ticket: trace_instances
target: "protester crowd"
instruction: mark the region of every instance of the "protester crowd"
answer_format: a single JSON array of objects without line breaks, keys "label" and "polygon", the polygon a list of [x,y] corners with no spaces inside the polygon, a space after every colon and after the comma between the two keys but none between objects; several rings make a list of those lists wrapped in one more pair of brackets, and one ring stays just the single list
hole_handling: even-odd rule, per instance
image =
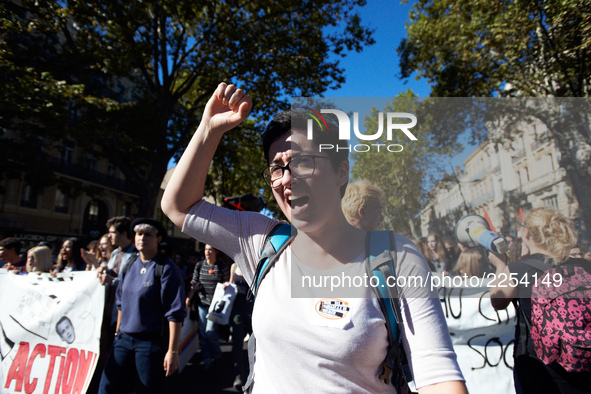
[{"label": "protester crowd", "polygon": [[[221,135],[245,119],[251,106],[248,96],[230,85],[221,84],[206,108],[203,122],[182,158],[163,198],[163,209],[173,222],[204,244],[203,260],[197,251],[167,250],[163,247],[167,234],[161,223],[151,218],[114,217],[105,222],[107,233],[88,243],[79,238],[65,238],[57,250],[45,243],[24,250],[21,240],[11,237],[0,241],[0,267],[19,275],[27,274],[94,271],[106,294],[102,326],[100,358],[88,392],[110,393],[143,392],[166,392],[166,379],[178,373],[180,328],[187,314],[199,323],[200,361],[206,371],[215,372],[221,356],[220,337],[232,343],[233,371],[234,387],[264,392],[297,392],[300,387],[322,387],[330,393],[329,382],[347,392],[393,392],[393,387],[377,379],[390,341],[383,327],[385,322],[381,306],[370,297],[356,301],[355,324],[346,330],[306,314],[303,305],[310,304],[304,299],[290,299],[287,264],[306,270],[294,256],[305,256],[314,270],[334,269],[357,262],[365,247],[365,234],[371,234],[382,222],[383,191],[365,179],[348,185],[347,157],[313,155],[306,151],[316,143],[289,136],[292,131],[302,131],[291,125],[290,118],[301,114],[278,115],[265,130],[264,150],[269,166],[263,174],[284,214],[297,225],[285,247],[296,253],[289,260],[283,250],[277,251],[275,273],[265,280],[266,285],[257,296],[257,309],[250,295],[253,281],[261,282],[257,255],[281,223],[258,214],[225,210],[202,201],[204,173],[216,147],[202,142],[212,129]],[[412,268],[426,274],[484,278],[487,274],[514,273],[528,276],[544,270],[527,261],[538,259],[548,269],[570,262],[591,272],[591,248],[590,244],[578,244],[573,223],[555,211],[544,208],[530,210],[515,237],[506,236],[509,252],[504,255],[489,254],[482,248],[467,248],[447,234],[430,233],[426,238],[410,240],[397,234],[392,237],[399,260],[394,270]],[[398,328],[403,331],[399,349],[404,352],[421,392],[462,393],[466,390],[437,297],[400,298],[400,308],[405,318]],[[570,370],[555,360],[545,364],[532,342],[543,340],[543,332],[531,331],[532,311],[531,294],[518,286],[503,288],[495,280],[490,300],[497,310],[514,303],[518,311],[515,350],[515,392],[589,392],[589,369]],[[222,326],[207,318],[217,285],[235,286],[237,292],[228,326]],[[252,370],[243,352],[243,341],[254,333],[257,337],[257,357]],[[314,186],[333,204],[313,206]],[[304,187],[297,192],[291,190],[291,181]],[[296,139],[303,152],[292,151]],[[324,253],[321,260],[310,253]],[[349,346],[362,340],[364,346]],[[315,177],[323,177],[323,181],[315,184]],[[307,216],[302,211],[317,209]],[[220,115],[229,118],[219,123]]]}]

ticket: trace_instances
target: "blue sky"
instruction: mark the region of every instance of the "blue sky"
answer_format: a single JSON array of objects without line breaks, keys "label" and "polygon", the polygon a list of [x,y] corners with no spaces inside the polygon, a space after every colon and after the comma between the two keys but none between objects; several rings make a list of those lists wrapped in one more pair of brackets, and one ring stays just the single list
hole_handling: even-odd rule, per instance
[{"label": "blue sky", "polygon": [[[398,55],[396,51],[401,41],[406,35],[405,25],[408,21],[413,1],[403,4],[395,0],[368,0],[367,5],[361,8],[360,13],[363,24],[375,30],[374,34],[375,44],[364,48],[360,53],[353,52],[340,59],[341,66],[345,71],[346,81],[340,89],[325,92],[324,97],[395,97],[401,92],[410,89],[420,97],[428,97],[430,93],[430,86],[424,78],[418,81],[413,77],[406,80],[400,80],[397,76],[400,72]],[[451,171],[451,166],[461,166],[475,147],[467,145],[463,152],[455,156],[450,164],[445,165],[445,172]],[[359,114],[363,116],[362,109]],[[467,137],[462,140],[467,141]]]},{"label": "blue sky", "polygon": [[[361,8],[360,12],[363,24],[375,30],[373,36],[376,42],[374,45],[366,47],[359,53],[350,51],[345,58],[339,58],[346,80],[340,89],[325,91],[324,97],[384,97],[391,98],[406,90],[410,89],[420,97],[429,97],[430,87],[425,79],[417,81],[412,77],[407,80],[400,80],[397,76],[400,72],[398,56],[396,50],[406,33],[405,27],[413,1],[403,5],[397,0],[368,0],[367,5]],[[473,148],[468,146],[467,152],[457,155],[454,159],[452,165],[461,165]],[[175,165],[173,160],[168,166]],[[361,109],[360,116],[364,115]]]},{"label": "blue sky", "polygon": [[341,65],[345,70],[346,83],[339,89],[325,92],[325,97],[393,97],[409,88],[421,97],[428,97],[430,90],[426,80],[416,81],[413,77],[405,82],[397,78],[400,71],[398,63],[398,58],[396,50],[406,33],[405,28],[411,6],[410,4],[401,4],[397,1],[379,0],[369,0],[366,6],[362,7],[360,11],[362,22],[367,26],[375,30],[374,34],[375,44],[366,48],[360,53],[349,53],[346,58],[341,59]]}]

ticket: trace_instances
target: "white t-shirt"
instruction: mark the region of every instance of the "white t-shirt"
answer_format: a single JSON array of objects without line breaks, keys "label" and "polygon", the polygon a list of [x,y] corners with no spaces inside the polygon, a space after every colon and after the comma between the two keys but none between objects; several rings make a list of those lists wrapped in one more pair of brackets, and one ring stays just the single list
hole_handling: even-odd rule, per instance
[{"label": "white t-shirt", "polygon": [[[371,393],[394,393],[393,386],[384,384],[378,378],[388,345],[384,316],[375,297],[342,297],[336,298],[321,297],[296,298],[291,295],[292,273],[301,271],[308,272],[312,269],[299,261],[287,247],[260,285],[253,313],[253,330],[257,341],[252,393],[294,392],[335,393],[366,392]],[[417,388],[446,381],[463,380],[450,339],[439,299],[434,292],[430,297],[411,297],[417,293],[415,288],[401,288],[401,310],[403,318],[402,341]],[[184,221],[183,231],[196,239],[223,251],[238,264],[248,282],[252,280],[261,251],[268,234],[278,222],[258,213],[231,211],[202,201],[194,205]],[[396,234],[395,245],[397,253],[397,275],[402,276],[415,275],[430,276],[430,271],[422,256],[412,242]],[[331,270],[330,274],[339,274],[338,269],[351,275],[364,275],[363,255],[336,270]]]}]

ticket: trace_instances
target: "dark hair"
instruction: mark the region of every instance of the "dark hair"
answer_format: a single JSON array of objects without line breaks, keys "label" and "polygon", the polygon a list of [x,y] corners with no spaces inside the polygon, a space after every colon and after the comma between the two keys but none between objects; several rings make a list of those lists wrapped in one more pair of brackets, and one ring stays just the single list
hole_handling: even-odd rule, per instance
[{"label": "dark hair", "polygon": [[81,253],[81,249],[83,249],[86,242],[81,239],[76,237],[72,237],[67,239],[66,241],[72,241],[72,258],[78,270],[84,270],[86,265],[82,257]]},{"label": "dark hair", "polygon": [[107,229],[114,226],[117,232],[122,233],[126,233],[128,239],[133,240],[133,234],[134,233],[130,232],[131,218],[123,216],[117,216],[109,219],[106,223]]},{"label": "dark hair", "polygon": [[[271,144],[286,133],[293,132],[306,133],[309,116],[303,110],[290,110],[276,114],[273,118],[267,125],[263,133],[262,139],[264,156],[267,163],[270,161],[269,152]],[[325,119],[327,130],[322,130],[317,122],[312,122],[313,129],[313,140],[318,147],[321,144],[328,144],[333,145],[335,149],[328,150],[327,154],[335,170],[337,170],[341,163],[344,161],[348,162],[349,146],[339,146],[338,129],[337,125],[330,121]],[[347,188],[348,180],[341,188],[341,197],[343,197]]]},{"label": "dark hair", "polygon": [[0,241],[0,247],[2,247],[5,249],[15,249],[15,254],[19,254],[22,247],[22,245],[21,241],[17,238],[13,237],[9,237],[4,239]]}]

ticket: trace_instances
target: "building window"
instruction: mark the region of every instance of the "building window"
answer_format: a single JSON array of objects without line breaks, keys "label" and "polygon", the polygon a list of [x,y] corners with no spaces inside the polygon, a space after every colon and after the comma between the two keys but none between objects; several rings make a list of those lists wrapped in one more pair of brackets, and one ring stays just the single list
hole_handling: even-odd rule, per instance
[{"label": "building window", "polygon": [[66,191],[59,187],[56,189],[55,202],[55,212],[64,213],[68,213],[69,209],[69,197]]},{"label": "building window", "polygon": [[108,166],[108,175],[112,177],[116,177],[117,172],[117,168],[116,167],[113,163],[109,163]]},{"label": "building window", "polygon": [[74,155],[74,151],[75,145],[74,141],[68,139],[64,139],[60,156],[60,161],[64,164],[68,165],[72,164]]},{"label": "building window", "polygon": [[529,182],[529,176],[528,171],[526,166],[519,171],[520,175],[520,180],[522,185],[523,185]]},{"label": "building window", "polygon": [[86,155],[86,168],[91,171],[97,171],[98,165],[98,159],[97,155],[93,152],[88,152]]},{"label": "building window", "polygon": [[542,199],[544,206],[555,210],[559,210],[559,206],[557,196],[553,196]]},{"label": "building window", "polygon": [[37,207],[37,194],[30,185],[26,185],[23,190],[22,196],[20,204],[22,207],[35,208]]},{"label": "building window", "polygon": [[129,202],[124,202],[123,207],[123,216],[131,216],[131,203]]},{"label": "building window", "polygon": [[89,203],[88,218],[90,220],[97,220],[99,215],[100,208],[98,203],[95,199]]},{"label": "building window", "polygon": [[548,154],[546,157],[546,169],[549,173],[550,172],[555,170],[554,166],[554,162],[552,156],[552,154]]}]

